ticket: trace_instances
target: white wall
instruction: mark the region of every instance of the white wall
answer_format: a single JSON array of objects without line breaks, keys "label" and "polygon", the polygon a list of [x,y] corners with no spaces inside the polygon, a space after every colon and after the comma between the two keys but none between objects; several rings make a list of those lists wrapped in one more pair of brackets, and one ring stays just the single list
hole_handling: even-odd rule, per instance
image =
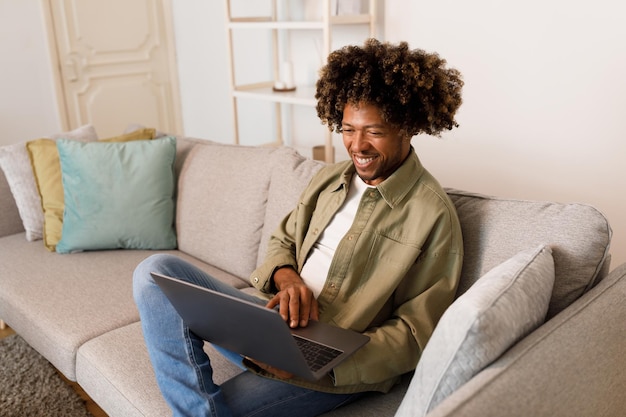
[{"label": "white wall", "polygon": [[230,92],[226,43],[226,32],[224,21],[226,14],[224,1],[186,0],[172,2],[177,57],[184,129],[186,135],[201,138],[206,138],[232,144],[233,132],[233,119],[229,97]]},{"label": "white wall", "polygon": [[588,203],[600,209],[609,219],[613,227],[613,266],[626,260],[626,170],[624,162],[626,150],[626,7],[623,2],[612,0],[585,1],[573,0],[530,0],[514,2],[442,0],[436,1],[386,0],[386,38],[391,41],[407,40],[411,47],[438,52],[465,75],[464,102],[458,116],[459,128],[444,135],[442,140],[426,137],[413,140],[425,165],[446,186],[509,197]]},{"label": "white wall", "polygon": [[42,11],[39,0],[0,0],[0,146],[33,139],[60,131],[61,127],[54,94],[52,75]]},{"label": "white wall", "polygon": [[[613,266],[626,261],[626,199],[626,169],[621,161],[626,155],[626,80],[626,8],[619,1],[603,0],[588,2],[559,0],[514,2],[444,0],[429,2],[410,0],[384,0],[386,39],[393,41],[408,40],[411,46],[438,52],[465,75],[464,102],[458,117],[461,127],[437,139],[426,137],[413,140],[423,161],[445,186],[504,196],[593,204],[607,215],[613,227]],[[0,145],[31,139],[60,130],[40,0],[0,0]],[[232,117],[229,100],[223,1],[186,0],[173,2],[185,134],[227,142],[232,139]],[[343,150],[337,141],[339,155]]]}]

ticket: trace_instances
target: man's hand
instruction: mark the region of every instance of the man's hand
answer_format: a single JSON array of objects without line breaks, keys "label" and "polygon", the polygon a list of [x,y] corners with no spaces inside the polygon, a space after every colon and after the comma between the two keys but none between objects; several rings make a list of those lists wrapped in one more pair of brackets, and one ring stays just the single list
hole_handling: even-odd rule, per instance
[{"label": "man's hand", "polygon": [[312,292],[304,283],[302,279],[294,269],[290,267],[283,267],[275,271],[273,278],[275,286],[279,291],[268,303],[265,307],[273,308],[279,304],[279,313],[291,328],[302,327],[307,327],[309,319],[319,320],[319,310],[317,301]]}]

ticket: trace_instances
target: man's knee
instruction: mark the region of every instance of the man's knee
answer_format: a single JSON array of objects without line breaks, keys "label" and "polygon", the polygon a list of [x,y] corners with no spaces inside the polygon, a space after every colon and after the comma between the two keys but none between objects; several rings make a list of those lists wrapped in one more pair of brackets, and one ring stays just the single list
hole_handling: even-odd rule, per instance
[{"label": "man's knee", "polygon": [[140,262],[135,269],[133,275],[133,292],[136,298],[147,287],[154,285],[154,281],[150,273],[153,272],[165,274],[171,269],[171,265],[179,261],[179,258],[173,255],[167,254],[154,254]]},{"label": "man's knee", "polygon": [[170,254],[154,254],[145,259],[139,263],[135,270],[134,275],[148,275],[152,272],[167,274],[173,264],[180,262],[180,258]]}]

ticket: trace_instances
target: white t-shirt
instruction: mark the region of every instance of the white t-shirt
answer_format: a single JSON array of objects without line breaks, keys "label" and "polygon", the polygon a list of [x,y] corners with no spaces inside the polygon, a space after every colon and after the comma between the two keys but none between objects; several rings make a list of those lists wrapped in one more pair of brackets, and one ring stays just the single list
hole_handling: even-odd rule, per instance
[{"label": "white t-shirt", "polygon": [[335,214],[326,228],[321,234],[317,241],[314,245],[305,263],[301,272],[301,276],[305,283],[313,292],[316,298],[317,298],[323,289],[334,254],[339,243],[346,234],[350,228],[356,215],[362,195],[369,188],[375,188],[368,185],[357,175],[353,176],[347,197],[341,208]]}]

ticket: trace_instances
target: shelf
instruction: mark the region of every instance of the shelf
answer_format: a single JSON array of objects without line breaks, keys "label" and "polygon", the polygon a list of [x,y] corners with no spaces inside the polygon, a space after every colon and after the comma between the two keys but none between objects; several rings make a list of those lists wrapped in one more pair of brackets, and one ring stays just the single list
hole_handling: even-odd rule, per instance
[{"label": "shelf", "polygon": [[[284,117],[294,117],[285,105],[301,105],[315,108],[317,104],[315,97],[316,89],[314,85],[297,85],[295,91],[275,91],[273,87],[276,81],[283,81],[282,85],[291,85],[296,80],[282,73],[281,63],[291,63],[291,55],[288,51],[291,37],[299,38],[297,30],[315,30],[321,32],[322,44],[315,43],[318,50],[313,52],[325,58],[331,53],[333,32],[341,26],[367,25],[370,37],[375,37],[376,10],[377,10],[376,0],[369,0],[368,13],[332,15],[331,10],[332,0],[315,0],[321,7],[321,16],[308,15],[309,20],[285,20],[285,16],[290,16],[289,10],[285,8],[285,3],[291,0],[271,0],[271,10],[252,12],[250,14],[260,13],[256,16],[232,16],[231,0],[224,0],[226,4],[226,26],[228,34],[227,42],[230,67],[230,82],[234,121],[234,143],[239,144],[239,116],[237,103],[240,99],[265,101],[275,106],[275,122],[276,140],[267,145],[272,146],[284,144],[283,128],[291,128],[288,123],[283,122]],[[235,77],[235,61],[233,33],[239,30],[256,30],[266,30],[271,37],[271,69],[275,80],[255,82],[250,84],[237,84]],[[324,145],[324,158],[326,162],[334,162],[334,153],[331,132],[326,129]],[[268,76],[264,71],[261,80],[267,80]],[[305,10],[306,6],[301,2],[299,9]],[[253,76],[247,79],[253,81],[259,79]],[[311,83],[311,80],[301,80],[300,82]],[[282,75],[287,80],[279,80]],[[339,31],[343,36],[346,31]],[[249,112],[244,115],[249,117]]]},{"label": "shelf", "polygon": [[[324,29],[327,24],[323,21],[273,21],[267,17],[260,17],[256,18],[233,18],[227,25],[229,29]],[[370,16],[367,14],[359,15],[347,15],[331,16],[328,22],[332,25],[336,25],[365,24],[370,22]]]},{"label": "shelf", "polygon": [[272,83],[267,83],[263,84],[257,84],[250,86],[237,86],[233,92],[233,96],[239,98],[246,98],[257,99],[280,103],[295,104],[299,105],[314,106],[316,105],[315,94],[315,86],[297,86],[296,90],[292,92],[277,92],[272,89]]},{"label": "shelf", "polygon": [[330,25],[339,25],[360,24],[371,24],[371,16],[368,14],[361,14],[359,15],[344,15],[330,16]]},{"label": "shelf", "polygon": [[234,21],[228,24],[229,29],[324,29],[324,23],[320,21],[301,21],[297,22],[289,21]]}]

